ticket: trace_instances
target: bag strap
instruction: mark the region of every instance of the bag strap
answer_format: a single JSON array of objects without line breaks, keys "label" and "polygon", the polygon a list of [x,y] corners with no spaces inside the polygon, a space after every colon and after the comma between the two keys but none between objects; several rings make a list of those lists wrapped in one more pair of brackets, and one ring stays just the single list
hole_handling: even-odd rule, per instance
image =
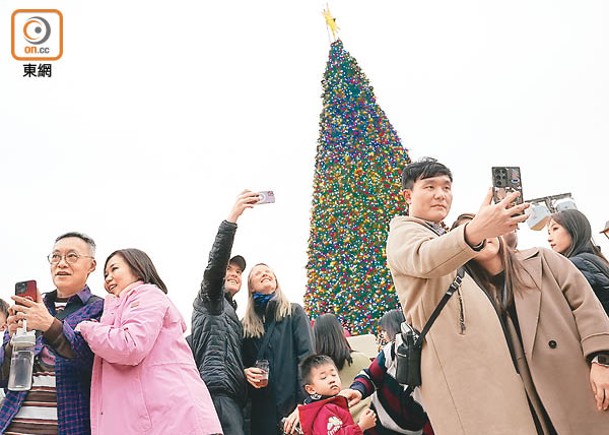
[{"label": "bag strap", "polygon": [[268,346],[271,336],[276,324],[276,320],[273,318],[269,326],[267,331],[265,333],[263,341],[261,346],[258,350],[257,357],[258,360],[263,359],[263,356],[264,352]]},{"label": "bag strap", "polygon": [[446,304],[452,295],[460,288],[465,272],[464,267],[460,267],[457,272],[457,275],[442,298],[429,318],[423,329],[417,338],[414,344],[415,347],[419,347],[422,346],[423,339],[440,313],[443,308]]}]

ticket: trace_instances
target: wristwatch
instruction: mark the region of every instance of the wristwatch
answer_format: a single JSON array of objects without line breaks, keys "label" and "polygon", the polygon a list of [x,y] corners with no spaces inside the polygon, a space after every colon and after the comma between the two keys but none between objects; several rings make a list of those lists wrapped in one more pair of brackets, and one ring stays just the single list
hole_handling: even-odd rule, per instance
[{"label": "wristwatch", "polygon": [[600,353],[593,358],[591,362],[609,368],[609,355],[602,353]]}]

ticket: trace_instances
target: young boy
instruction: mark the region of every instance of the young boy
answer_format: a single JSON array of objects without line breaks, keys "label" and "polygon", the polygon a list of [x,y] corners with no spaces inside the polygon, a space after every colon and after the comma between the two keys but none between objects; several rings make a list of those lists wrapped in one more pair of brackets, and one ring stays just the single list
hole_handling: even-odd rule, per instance
[{"label": "young boy", "polygon": [[349,411],[346,398],[338,395],[342,388],[337,368],[331,358],[325,355],[311,355],[302,362],[300,368],[305,390],[309,395],[304,405],[298,405],[301,427],[305,435],[335,435],[339,434],[346,435],[360,435],[366,430],[374,427],[376,422],[376,415],[370,408],[363,413],[356,426]]}]

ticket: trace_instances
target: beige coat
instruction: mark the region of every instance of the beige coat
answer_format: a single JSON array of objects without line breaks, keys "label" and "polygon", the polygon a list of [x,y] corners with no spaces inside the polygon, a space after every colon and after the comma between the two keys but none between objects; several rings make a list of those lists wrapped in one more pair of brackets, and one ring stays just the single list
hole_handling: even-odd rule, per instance
[{"label": "beige coat", "polygon": [[[497,315],[486,295],[467,274],[460,291],[451,298],[427,335],[422,354],[422,400],[437,435],[482,434],[504,435],[536,434],[522,382],[514,367],[503,331]],[[536,249],[522,253],[531,278],[528,286],[516,295],[516,306],[526,354],[537,390],[559,434],[595,433],[602,422],[604,428],[609,428],[609,414],[597,412],[588,379],[589,367],[583,356],[596,351],[609,349],[609,320],[585,279],[567,259],[550,251]],[[397,293],[407,318],[420,330],[456,275],[456,269],[477,255],[464,240],[464,225],[441,238],[415,218],[397,217],[391,223],[387,246],[387,256]]]}]

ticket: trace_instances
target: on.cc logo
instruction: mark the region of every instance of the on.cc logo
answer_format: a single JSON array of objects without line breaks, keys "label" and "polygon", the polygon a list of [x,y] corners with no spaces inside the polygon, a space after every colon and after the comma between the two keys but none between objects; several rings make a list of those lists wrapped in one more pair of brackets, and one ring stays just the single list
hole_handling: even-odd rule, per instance
[{"label": "on.cc logo", "polygon": [[25,23],[23,27],[23,33],[26,40],[31,44],[35,45],[39,45],[45,43],[49,38],[51,34],[51,28],[49,22],[43,18],[39,16],[35,16],[28,19]]},{"label": "on.cc logo", "polygon": [[18,9],[13,12],[11,20],[11,51],[13,58],[19,61],[51,61],[60,59],[63,53],[63,15],[58,9]]}]

